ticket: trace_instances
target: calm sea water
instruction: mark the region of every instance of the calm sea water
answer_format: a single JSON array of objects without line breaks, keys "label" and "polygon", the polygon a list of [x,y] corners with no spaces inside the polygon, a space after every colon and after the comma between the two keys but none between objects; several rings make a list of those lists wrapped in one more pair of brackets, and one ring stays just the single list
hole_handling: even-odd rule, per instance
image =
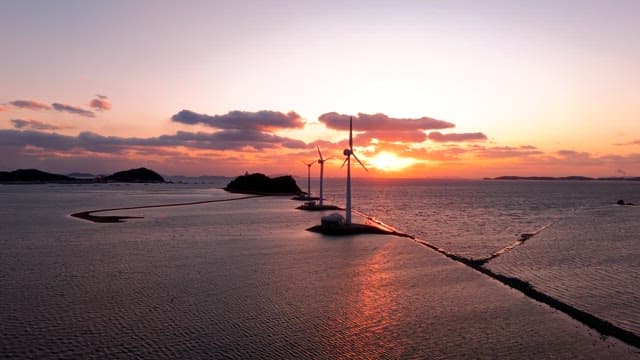
[{"label": "calm sea water", "polygon": [[[524,233],[532,233],[544,228],[539,234],[523,245],[490,262],[487,267],[499,273],[525,280],[546,293],[640,335],[640,213],[640,206],[620,206],[615,203],[620,199],[640,205],[640,182],[528,181],[475,181],[361,180],[354,188],[358,208],[403,230],[458,255],[478,259],[484,258],[513,243]],[[338,200],[341,194],[337,192],[330,195]],[[338,182],[334,188],[341,188]]]},{"label": "calm sea water", "polygon": [[[108,208],[233,198],[238,196],[214,188],[225,184],[171,185],[42,185],[0,186],[0,285],[0,355],[11,358],[197,357],[220,358],[382,358],[490,358],[495,357],[546,358],[637,358],[638,350],[611,338],[606,339],[568,317],[405,238],[374,236],[330,238],[303,230],[319,221],[320,214],[294,210],[296,203],[286,198],[261,198],[190,206],[128,210],[109,213],[145,217],[118,224],[96,224],[68,217],[71,212]],[[640,208],[612,205],[619,199],[640,204],[640,183],[371,180],[355,179],[354,184],[354,208],[458,255],[481,259],[513,243],[522,234],[544,229],[530,240],[486,264],[492,271],[526,280],[540,290],[640,335],[640,221]],[[344,181],[330,178],[326,183],[326,198],[343,205]]]}]

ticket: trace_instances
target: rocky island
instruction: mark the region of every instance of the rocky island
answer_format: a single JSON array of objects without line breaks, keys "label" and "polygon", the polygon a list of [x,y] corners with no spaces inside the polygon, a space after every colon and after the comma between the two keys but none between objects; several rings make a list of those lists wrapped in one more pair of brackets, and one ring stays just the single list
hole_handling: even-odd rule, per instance
[{"label": "rocky island", "polygon": [[81,184],[101,182],[124,182],[147,183],[165,183],[164,178],[154,171],[144,168],[140,168],[117,172],[109,176],[99,177],[89,179],[85,178],[77,178],[69,176],[51,173],[35,169],[20,169],[8,172],[4,171],[0,173],[0,183],[7,184],[28,184],[51,183],[60,183]]},{"label": "rocky island", "polygon": [[224,189],[229,192],[238,193],[264,195],[285,195],[299,194],[303,193],[291,175],[283,176],[272,178],[260,173],[252,173],[239,176],[230,182]]},{"label": "rocky island", "polygon": [[110,182],[131,182],[154,183],[161,183],[165,182],[162,176],[155,172],[146,168],[142,167],[142,168],[133,169],[117,172],[111,175],[104,177],[103,180]]}]

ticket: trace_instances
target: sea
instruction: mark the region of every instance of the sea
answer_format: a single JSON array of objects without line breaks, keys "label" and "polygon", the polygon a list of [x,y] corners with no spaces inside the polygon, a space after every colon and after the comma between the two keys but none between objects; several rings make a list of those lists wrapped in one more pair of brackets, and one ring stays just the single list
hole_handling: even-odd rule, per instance
[{"label": "sea", "polygon": [[[640,206],[619,206],[617,200],[640,205],[640,182],[619,181],[437,180],[353,178],[354,221],[380,221],[412,237],[361,235],[333,237],[305,231],[327,213],[296,210],[300,203],[284,196],[247,198],[221,190],[229,179],[161,184],[64,184],[0,185],[0,358],[212,358],[216,359],[387,358],[444,359],[505,358],[640,359],[638,344],[604,333],[560,310],[539,301],[444,254],[485,262],[481,265],[493,273],[525,282],[537,291],[636,336],[640,336]],[[344,207],[345,179],[325,179],[325,201]],[[97,223],[69,216],[77,212],[121,208],[93,215],[135,216],[116,223]],[[318,182],[312,181],[312,193],[317,194]],[[306,179],[298,178],[298,184],[306,187]]]}]

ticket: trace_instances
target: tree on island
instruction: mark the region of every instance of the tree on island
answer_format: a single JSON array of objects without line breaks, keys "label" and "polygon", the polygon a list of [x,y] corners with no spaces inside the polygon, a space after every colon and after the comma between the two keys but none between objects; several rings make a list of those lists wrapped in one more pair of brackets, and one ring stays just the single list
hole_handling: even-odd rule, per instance
[{"label": "tree on island", "polygon": [[117,172],[111,175],[104,178],[104,180],[108,182],[112,181],[119,182],[165,182],[164,178],[157,173],[149,169],[143,167],[141,168],[133,169]]},{"label": "tree on island", "polygon": [[239,193],[258,194],[274,194],[283,195],[298,194],[302,192],[295,181],[292,176],[283,176],[272,178],[260,173],[242,175],[231,181],[225,188],[226,191]]}]

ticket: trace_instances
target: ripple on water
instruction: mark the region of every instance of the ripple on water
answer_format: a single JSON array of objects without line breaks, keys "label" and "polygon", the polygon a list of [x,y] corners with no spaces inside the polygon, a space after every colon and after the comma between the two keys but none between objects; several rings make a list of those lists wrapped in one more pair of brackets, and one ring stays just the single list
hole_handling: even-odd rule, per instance
[{"label": "ripple on water", "polygon": [[541,233],[518,249],[494,260],[487,265],[491,270],[509,276],[514,276],[529,282],[538,289],[574,306],[611,322],[627,330],[640,334],[640,295],[637,290],[640,280],[640,240],[637,236],[638,225],[637,221],[640,211],[636,208],[609,207],[580,212],[570,217],[566,217]]}]

